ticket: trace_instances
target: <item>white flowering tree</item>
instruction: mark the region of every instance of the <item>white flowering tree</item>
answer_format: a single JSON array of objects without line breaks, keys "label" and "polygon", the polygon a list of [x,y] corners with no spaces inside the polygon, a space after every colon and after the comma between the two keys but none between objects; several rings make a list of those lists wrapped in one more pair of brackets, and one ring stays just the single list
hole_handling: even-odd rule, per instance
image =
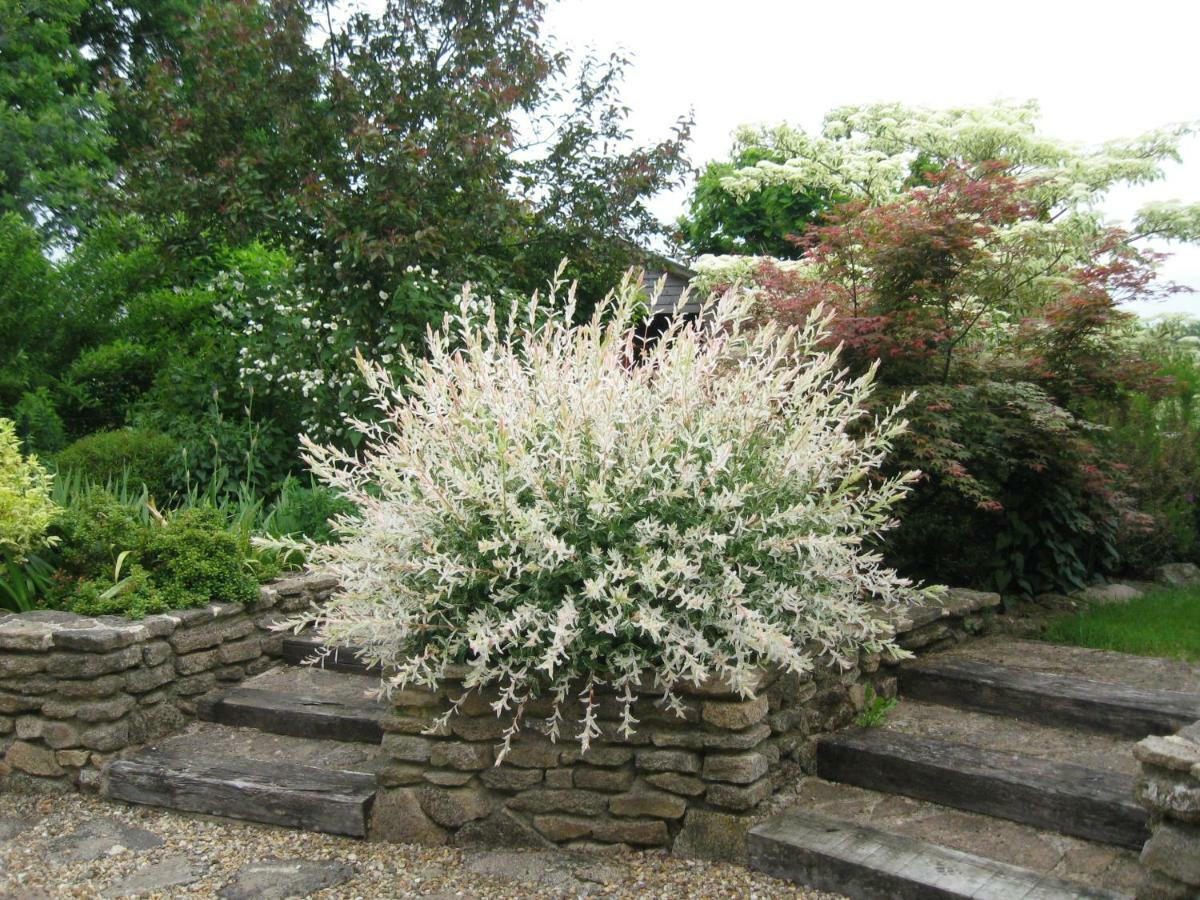
[{"label": "white flowering tree", "polygon": [[[819,653],[842,659],[891,646],[879,609],[913,600],[920,592],[863,546],[867,537],[891,526],[890,510],[913,477],[876,478],[877,470],[904,423],[894,411],[875,420],[863,413],[874,373],[851,379],[841,372],[836,354],[816,350],[825,322],[816,315],[801,328],[745,330],[746,297],[729,293],[702,324],[679,324],[639,355],[636,321],[645,296],[629,276],[585,324],[573,327],[573,292],[562,302],[561,287],[498,323],[493,305],[465,298],[459,314],[430,336],[427,359],[406,358],[412,379],[397,387],[382,366],[361,364],[381,417],[352,423],[368,437],[359,456],[305,442],[313,472],[354,502],[359,515],[341,520],[342,542],[312,549],[312,564],[337,576],[343,589],[321,613],[325,640],[360,645],[367,659],[395,670],[394,684],[435,685],[453,663],[469,667],[466,685],[498,689],[495,711],[514,715],[507,746],[531,697],[551,696],[556,713],[544,726],[556,738],[569,718],[584,746],[599,733],[593,714],[596,689],[605,685],[624,699],[626,732],[637,727],[630,706],[647,676],[667,689],[666,702],[676,706],[675,687],[715,676],[749,695],[759,665],[804,673]],[[578,699],[581,717],[566,711]]]}]

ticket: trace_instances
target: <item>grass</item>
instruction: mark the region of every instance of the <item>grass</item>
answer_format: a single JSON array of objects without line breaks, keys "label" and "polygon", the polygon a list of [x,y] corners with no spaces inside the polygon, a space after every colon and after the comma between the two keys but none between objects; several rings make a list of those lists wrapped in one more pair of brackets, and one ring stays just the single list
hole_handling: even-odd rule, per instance
[{"label": "grass", "polygon": [[1053,619],[1040,637],[1051,642],[1142,655],[1174,658],[1200,662],[1200,587],[1156,590],[1126,603],[1095,606],[1081,612]]}]

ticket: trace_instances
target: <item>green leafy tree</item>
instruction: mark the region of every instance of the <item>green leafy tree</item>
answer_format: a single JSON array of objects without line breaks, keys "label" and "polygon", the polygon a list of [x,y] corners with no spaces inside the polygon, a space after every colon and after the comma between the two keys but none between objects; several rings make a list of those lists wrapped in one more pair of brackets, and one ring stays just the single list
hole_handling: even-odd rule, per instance
[{"label": "green leafy tree", "polygon": [[70,238],[89,217],[88,197],[111,169],[107,153],[111,140],[104,127],[108,101],[90,82],[88,62],[71,35],[88,5],[86,0],[0,0],[0,213],[14,212],[58,239]]},{"label": "green leafy tree", "polygon": [[797,190],[789,185],[769,184],[751,193],[738,194],[725,185],[725,180],[740,170],[763,163],[784,164],[788,158],[787,151],[772,145],[768,134],[761,145],[752,143],[744,137],[737,139],[730,160],[709,162],[699,175],[691,196],[687,213],[679,220],[678,227],[685,246],[693,254],[769,256],[782,259],[799,258],[804,250],[796,240],[832,206],[826,192]]}]

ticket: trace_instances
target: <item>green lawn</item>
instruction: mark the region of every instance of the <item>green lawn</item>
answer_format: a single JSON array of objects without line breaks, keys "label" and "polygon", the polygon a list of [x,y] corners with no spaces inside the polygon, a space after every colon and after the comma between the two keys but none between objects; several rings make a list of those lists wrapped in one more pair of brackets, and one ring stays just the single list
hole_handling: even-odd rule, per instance
[{"label": "green lawn", "polygon": [[1127,603],[1096,606],[1084,611],[1052,620],[1041,637],[1047,641],[1149,656],[1171,657],[1200,662],[1200,587],[1157,590]]}]

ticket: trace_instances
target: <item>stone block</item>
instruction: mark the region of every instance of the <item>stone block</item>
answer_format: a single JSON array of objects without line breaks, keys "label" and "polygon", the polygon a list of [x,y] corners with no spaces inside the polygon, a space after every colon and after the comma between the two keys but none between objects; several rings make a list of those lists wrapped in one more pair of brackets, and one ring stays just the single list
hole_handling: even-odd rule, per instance
[{"label": "stone block", "polygon": [[102,654],[67,652],[56,652],[48,657],[46,671],[51,675],[61,678],[92,678],[128,669],[140,663],[142,656],[141,646],[132,645],[115,651]]},{"label": "stone block", "polygon": [[65,721],[52,721],[43,723],[41,731],[41,738],[50,748],[59,749],[75,747],[80,744],[80,734],[75,724]]},{"label": "stone block", "polygon": [[665,822],[661,819],[643,819],[624,818],[620,819],[597,819],[592,824],[592,836],[595,840],[607,843],[616,843],[640,846],[666,846],[669,840],[669,831]]},{"label": "stone block", "polygon": [[252,634],[248,637],[235,641],[223,643],[219,649],[219,658],[223,664],[229,665],[255,659],[262,655],[261,642],[257,635]]},{"label": "stone block", "polygon": [[66,612],[42,610],[15,614],[0,615],[0,650],[31,652],[40,652],[48,650],[53,646],[53,633],[61,628],[75,627],[90,620],[75,614]]},{"label": "stone block", "polygon": [[209,671],[215,668],[219,663],[219,655],[217,649],[186,653],[186,655],[178,655],[175,660],[175,668],[177,673],[182,676],[187,676]]},{"label": "stone block", "polygon": [[702,720],[715,727],[732,731],[741,731],[762,721],[768,715],[768,700],[766,696],[760,696],[752,700],[737,702],[705,701],[702,707]]},{"label": "stone block", "polygon": [[650,734],[651,741],[656,747],[667,748],[730,750],[739,750],[752,749],[771,735],[771,728],[763,721],[741,732],[719,731],[707,731],[696,728],[680,730],[654,729]]},{"label": "stone block", "polygon": [[449,839],[447,832],[433,822],[422,809],[416,794],[412,788],[380,791],[373,804],[368,829],[368,839],[375,841],[416,844],[427,846],[438,846],[446,844]]},{"label": "stone block", "polygon": [[164,640],[156,640],[143,646],[142,651],[143,665],[151,667],[158,666],[174,657],[174,651],[169,643]]},{"label": "stone block", "polygon": [[[251,634],[256,630],[255,622],[243,615],[228,621],[211,621],[211,617],[205,616],[198,620],[201,624],[186,624],[174,632],[169,639],[171,645],[177,654],[190,654],[196,651],[215,647],[225,642],[232,642]],[[202,613],[206,610],[184,610],[177,614],[192,613]],[[231,606],[227,604],[216,604],[215,607]],[[235,612],[240,613],[240,608],[234,607]]]},{"label": "stone block", "polygon": [[0,655],[0,678],[14,678],[28,676],[42,671],[46,664],[46,655],[38,653],[23,654],[3,651]]},{"label": "stone block", "polygon": [[553,846],[531,826],[507,809],[496,808],[486,817],[467,822],[454,834],[453,843],[458,846],[469,847],[527,849],[548,849]]},{"label": "stone block", "polygon": [[188,697],[207,692],[215,686],[216,682],[215,675],[211,672],[203,672],[193,675],[177,678],[171,688],[175,694],[181,697]]},{"label": "stone block", "polygon": [[509,751],[502,760],[509,765],[521,768],[552,768],[558,765],[561,748],[548,740],[527,734],[516,737]]},{"label": "stone block", "polygon": [[475,777],[473,772],[438,769],[425,769],[422,776],[421,780],[428,783],[441,786],[454,787],[466,785]]},{"label": "stone block", "polygon": [[745,864],[747,860],[746,833],[753,823],[752,817],[696,808],[688,810],[681,829],[674,843],[673,850],[676,855],[692,858]]},{"label": "stone block", "polygon": [[[545,773],[544,782],[547,788],[556,789],[563,789],[575,786],[573,770],[567,766],[562,768],[548,769]],[[587,785],[579,785],[582,787],[595,787]]]},{"label": "stone block", "polygon": [[399,787],[417,784],[423,781],[426,770],[424,765],[397,762],[393,762],[386,765],[377,772],[377,782],[384,787]]},{"label": "stone block", "polygon": [[112,721],[120,718],[132,710],[137,703],[132,696],[122,693],[109,698],[87,702],[82,702],[76,707],[75,716],[85,722],[95,722]]},{"label": "stone block", "polygon": [[103,752],[109,752],[124,748],[130,744],[129,737],[129,721],[122,720],[98,725],[83,731],[80,737],[80,743],[85,747]]},{"label": "stone block", "polygon": [[1200,822],[1200,781],[1186,774],[1164,769],[1143,768],[1135,789],[1138,800],[1152,811],[1157,811],[1179,820],[1191,822]]},{"label": "stone block", "polygon": [[182,711],[173,704],[167,703],[158,703],[150,705],[144,705],[133,711],[129,716],[129,743],[132,745],[148,743],[180,729],[186,722],[186,718]]},{"label": "stone block", "polygon": [[420,716],[410,715],[385,715],[381,721],[381,726],[385,732],[389,732],[415,735],[429,733],[444,735],[449,734],[449,729],[443,726],[433,730],[437,717],[431,711]]},{"label": "stone block", "polygon": [[541,815],[533,817],[533,824],[537,831],[553,842],[559,842],[587,837],[591,836],[593,826],[590,820],[581,818],[558,815]]},{"label": "stone block", "polygon": [[[511,726],[511,720],[492,716],[482,716],[473,718],[457,715],[450,720],[450,728],[453,734],[468,741],[498,741]],[[415,712],[422,708],[414,708]]]},{"label": "stone block", "polygon": [[19,740],[29,741],[38,739],[41,737],[45,720],[39,716],[33,715],[31,716],[23,716],[16,719],[15,726],[15,737]]},{"label": "stone block", "polygon": [[430,786],[422,786],[414,789],[423,811],[437,824],[449,828],[458,828],[470,821],[483,818],[489,814],[495,806],[495,802],[488,793],[478,788],[445,788]]},{"label": "stone block", "polygon": [[536,787],[528,789],[508,800],[506,805],[510,808],[519,811],[540,814],[559,812],[584,816],[594,816],[600,814],[606,810],[609,798],[605,795],[578,789],[552,789]]},{"label": "stone block", "polygon": [[125,676],[125,690],[133,694],[142,694],[153,690],[174,680],[176,674],[173,662],[168,660],[153,666],[144,666],[129,670]]},{"label": "stone block", "polygon": [[1189,772],[1194,765],[1200,764],[1200,745],[1177,735],[1148,737],[1134,746],[1134,756],[1141,762],[1145,764],[1182,772]]},{"label": "stone block", "polygon": [[88,750],[58,750],[55,754],[55,760],[60,766],[78,768],[87,765],[90,754]]},{"label": "stone block", "polygon": [[705,780],[727,782],[738,784],[749,784],[756,781],[767,773],[769,766],[767,757],[757,751],[737,754],[710,754],[705,757],[702,775]]},{"label": "stone block", "polygon": [[1140,857],[1142,864],[1174,879],[1194,887],[1200,887],[1200,828],[1164,820],[1153,831],[1151,838],[1144,846]]},{"label": "stone block", "polygon": [[672,772],[664,772],[645,776],[645,781],[653,786],[669,792],[686,796],[700,796],[706,789],[706,784],[699,778]]},{"label": "stone block", "polygon": [[581,765],[573,771],[573,784],[580,788],[614,792],[628,791],[636,778],[634,772],[629,768],[613,769],[603,768]]},{"label": "stone block", "polygon": [[631,817],[673,819],[681,818],[686,811],[687,803],[679,796],[666,792],[642,790],[613,797],[609,803],[609,811],[614,815],[620,817]]},{"label": "stone block", "polygon": [[474,771],[486,769],[492,766],[494,761],[492,747],[488,744],[446,741],[438,741],[432,746],[429,760],[433,766],[464,771]]},{"label": "stone block", "polygon": [[58,763],[53,750],[23,741],[15,741],[9,747],[4,758],[6,764],[16,770],[32,775],[44,777],[57,777],[66,773]]},{"label": "stone block", "polygon": [[0,714],[10,715],[37,710],[42,706],[43,701],[40,697],[0,692]]},{"label": "stone block", "polygon": [[517,791],[526,789],[543,782],[543,772],[539,769],[528,768],[524,769],[502,765],[482,772],[480,776],[482,782],[489,788],[506,791]]},{"label": "stone block", "polygon": [[404,762],[429,763],[434,742],[432,739],[413,735],[390,733],[383,736],[382,745],[383,751],[394,759]]},{"label": "stone block", "polygon": [[95,619],[85,626],[76,628],[65,628],[56,630],[53,637],[53,644],[56,648],[94,653],[106,653],[144,641],[146,637],[146,629],[139,623],[125,621],[118,625],[103,624]]},{"label": "stone block", "polygon": [[73,681],[59,681],[56,686],[57,693],[62,697],[70,699],[96,699],[110,696],[120,691],[125,687],[127,675],[136,673],[140,669],[130,669],[124,674],[112,674],[93,679]]},{"label": "stone block", "polygon": [[772,787],[770,779],[764,778],[749,785],[737,785],[715,782],[710,784],[706,791],[705,798],[711,805],[738,811],[749,810],[771,795]]},{"label": "stone block", "polygon": [[627,764],[634,756],[634,751],[631,747],[600,744],[591,744],[586,752],[581,750],[578,746],[563,751],[561,755],[561,762],[565,765],[571,765],[581,761],[593,766],[612,767],[618,767]]},{"label": "stone block", "polygon": [[1154,581],[1160,584],[1175,587],[1180,587],[1200,584],[1200,567],[1193,563],[1184,563],[1162,564],[1153,570],[1152,576]]},{"label": "stone block", "polygon": [[697,773],[701,768],[701,758],[697,753],[681,750],[638,750],[635,756],[635,765],[638,770],[648,772],[664,772]]}]

